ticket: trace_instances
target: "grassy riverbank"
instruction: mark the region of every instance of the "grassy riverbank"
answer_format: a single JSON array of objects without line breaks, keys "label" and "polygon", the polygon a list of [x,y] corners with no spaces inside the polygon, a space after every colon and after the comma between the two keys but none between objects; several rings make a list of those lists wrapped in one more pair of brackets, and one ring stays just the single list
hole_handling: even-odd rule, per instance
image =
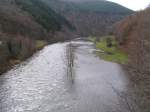
[{"label": "grassy riverbank", "polygon": [[122,64],[126,64],[128,62],[128,58],[127,54],[122,51],[121,50],[119,47],[119,45],[114,36],[104,36],[106,37],[102,37],[99,39],[93,38],[95,37],[90,38],[91,41],[95,43],[96,49],[98,49],[101,51],[96,51],[96,54],[101,58],[108,61],[116,62]]}]

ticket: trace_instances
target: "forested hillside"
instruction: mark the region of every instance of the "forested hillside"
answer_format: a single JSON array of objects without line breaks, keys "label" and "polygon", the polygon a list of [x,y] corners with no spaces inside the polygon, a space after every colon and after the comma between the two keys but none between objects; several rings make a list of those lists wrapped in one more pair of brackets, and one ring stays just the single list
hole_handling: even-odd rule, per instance
[{"label": "forested hillside", "polygon": [[[49,3],[50,6],[62,12],[76,11],[81,12],[92,12],[107,13],[112,13],[110,14],[115,13],[115,14],[118,13],[124,14],[122,13],[128,14],[133,12],[133,11],[127,8],[115,3],[104,0],[100,1],[92,0],[94,1],[86,0],[87,1],[82,0],[78,1],[74,0],[42,0],[44,1],[48,3]],[[59,5],[61,7],[55,7]]]},{"label": "forested hillside", "polygon": [[124,19],[116,24],[117,26],[116,34],[117,38],[119,41],[122,49],[128,53],[129,54],[129,58],[130,60],[128,66],[129,66],[128,69],[130,72],[131,79],[136,83],[135,87],[139,87],[135,89],[137,89],[137,94],[141,94],[139,95],[143,97],[139,97],[141,98],[137,99],[137,102],[140,102],[141,105],[138,107],[142,107],[145,111],[143,112],[148,112],[149,110],[149,108],[144,108],[146,107],[150,107],[148,106],[150,103],[150,96],[149,98],[150,92],[150,50],[150,9],[146,9],[146,10],[138,12],[135,14]]},{"label": "forested hillside", "polygon": [[53,9],[67,18],[76,28],[76,33],[81,36],[85,36],[94,35],[98,36],[106,34],[110,29],[112,25],[116,22],[120,20],[127,15],[128,15],[134,12],[122,6],[112,2],[104,1],[106,0],[98,1],[92,1],[88,0],[84,1],[66,0],[42,0],[45,2],[50,5]]},{"label": "forested hillside", "polygon": [[62,26],[62,24],[65,25],[67,25],[71,27],[71,26],[67,20],[65,20],[65,18],[55,12],[48,6],[41,1],[39,0],[16,0],[17,5],[22,9],[26,11],[32,15],[36,22],[40,24],[45,28],[48,30],[46,31],[54,31],[61,30]]},{"label": "forested hillside", "polygon": [[0,13],[1,19],[0,17],[1,30],[3,30],[3,32],[14,34],[19,34],[26,35],[37,38],[43,38],[47,36],[43,34],[45,33],[46,29],[48,31],[57,31],[61,29],[62,25],[71,26],[65,18],[58,14],[54,11],[48,6],[44,3],[39,0],[12,0],[4,1],[6,0],[1,0],[0,3]]},{"label": "forested hillside", "polygon": [[[64,11],[67,11],[69,9],[74,11],[89,12],[93,12],[104,13],[117,14],[121,13],[122,14],[128,14],[130,11],[132,14],[132,11],[118,4],[112,2],[104,1],[82,1],[82,0],[79,2],[68,2],[68,6],[67,5],[64,9]],[[72,6],[70,5],[69,4],[72,4]]]},{"label": "forested hillside", "polygon": [[[149,52],[150,48],[149,40],[150,28],[150,9],[148,9],[144,11],[141,11],[133,15],[128,17],[121,21],[122,22],[117,23],[117,32],[116,30],[117,36],[122,46],[125,46],[126,49],[124,50],[128,51],[132,58],[132,60],[131,60],[134,65],[136,65],[135,67],[139,70],[150,72],[150,61],[149,56],[150,56]],[[141,63],[143,63],[142,65],[141,67]]]},{"label": "forested hillside", "polygon": [[[0,71],[3,71],[3,66],[5,70],[6,64],[10,65],[9,64],[11,60],[22,60],[28,57],[34,53],[38,48],[35,46],[42,46],[45,42],[46,41],[50,42],[55,41],[63,40],[65,39],[60,37],[54,38],[55,32],[59,32],[65,27],[69,29],[73,28],[72,27],[68,21],[65,18],[58,14],[54,11],[48,6],[40,0],[0,0],[0,51],[0,55],[1,53],[0,60]],[[35,44],[38,43],[38,45]]]}]

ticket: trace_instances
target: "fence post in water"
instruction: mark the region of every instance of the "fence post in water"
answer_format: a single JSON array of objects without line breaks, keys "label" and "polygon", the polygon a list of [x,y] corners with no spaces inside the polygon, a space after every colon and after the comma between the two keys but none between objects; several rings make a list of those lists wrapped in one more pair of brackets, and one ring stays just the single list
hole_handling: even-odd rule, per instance
[{"label": "fence post in water", "polygon": [[74,82],[73,73],[74,59],[74,52],[72,44],[70,43],[68,46],[68,64],[69,70],[69,74],[71,78],[72,84]]}]

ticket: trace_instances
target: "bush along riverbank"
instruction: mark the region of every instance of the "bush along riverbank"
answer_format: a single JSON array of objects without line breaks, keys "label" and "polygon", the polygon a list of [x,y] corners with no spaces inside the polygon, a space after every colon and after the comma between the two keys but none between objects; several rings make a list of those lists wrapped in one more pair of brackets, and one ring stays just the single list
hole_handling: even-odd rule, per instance
[{"label": "bush along riverbank", "polygon": [[0,38],[0,55],[1,53],[0,60],[0,74],[1,74],[5,72],[9,69],[10,69],[15,65],[20,63],[31,56],[37,51],[41,49],[46,45],[47,45],[47,42],[44,40],[36,40],[26,37],[19,36],[15,36],[15,38],[9,38],[9,36],[6,40],[6,36],[3,40],[3,38]]},{"label": "bush along riverbank", "polygon": [[121,64],[127,64],[128,62],[128,55],[120,49],[119,45],[117,41],[114,36],[104,36],[99,39],[95,38],[96,37],[91,37],[90,40],[91,41],[94,43],[97,50],[96,51],[96,55],[103,59],[107,61],[115,62]]}]

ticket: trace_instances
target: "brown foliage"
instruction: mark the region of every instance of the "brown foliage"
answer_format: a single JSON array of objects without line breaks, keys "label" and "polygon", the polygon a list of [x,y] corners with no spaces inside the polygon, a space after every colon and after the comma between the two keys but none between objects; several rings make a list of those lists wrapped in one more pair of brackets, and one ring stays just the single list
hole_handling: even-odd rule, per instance
[{"label": "brown foliage", "polygon": [[36,22],[35,21],[32,16],[15,5],[15,1],[14,3],[13,0],[6,0],[8,1],[3,0],[1,1],[0,2],[0,31],[3,31],[1,32],[13,35],[18,35],[18,34],[20,35],[27,36],[31,38],[40,39],[45,37],[46,39],[46,33],[43,27]]},{"label": "brown foliage", "polygon": [[[130,74],[131,79],[134,83],[133,82],[136,91],[133,91],[138,95],[135,102],[139,102],[138,105],[139,109],[140,107],[142,110],[142,112],[147,112],[150,110],[149,106],[150,104],[150,9],[146,9],[146,10],[138,12],[136,14],[126,18],[119,23],[118,24],[116,35],[119,41],[122,43],[121,46],[129,55],[130,61],[128,65],[130,67],[127,67]],[[141,110],[140,109],[136,111],[139,112],[141,112]]]},{"label": "brown foliage", "polygon": [[116,33],[117,37],[121,44],[123,44],[123,47],[125,47],[127,51],[130,55],[132,58],[131,60],[133,64],[136,68],[145,71],[149,71],[150,73],[150,57],[149,59],[150,53],[150,19],[150,9],[146,9],[148,10],[138,12],[135,14],[126,18],[119,23],[118,24],[117,31]]},{"label": "brown foliage", "polygon": [[12,38],[9,38],[7,42],[7,47],[10,54],[12,58],[14,58],[22,60],[28,57],[33,54],[34,50],[35,52],[35,47],[33,39],[27,38],[29,37],[25,37],[18,35],[14,37],[12,35]]},{"label": "brown foliage", "polygon": [[0,73],[4,71],[9,68],[10,64],[11,66],[10,60],[23,60],[27,58],[33,54],[34,53],[36,48],[35,47],[35,41],[33,39],[19,35],[15,36],[17,35],[8,35],[1,33],[0,36],[0,40],[2,43],[0,46]]}]

